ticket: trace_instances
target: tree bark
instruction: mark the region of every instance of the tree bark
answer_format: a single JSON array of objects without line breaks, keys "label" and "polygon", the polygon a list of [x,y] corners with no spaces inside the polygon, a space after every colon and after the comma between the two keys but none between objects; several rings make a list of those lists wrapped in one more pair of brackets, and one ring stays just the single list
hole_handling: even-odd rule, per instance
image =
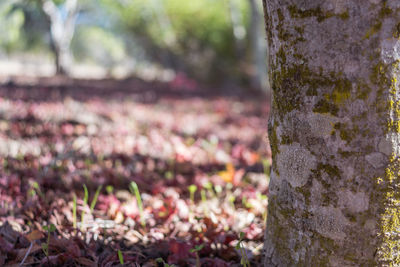
[{"label": "tree bark", "polygon": [[272,110],[269,122],[269,135],[273,158],[267,224],[265,238],[265,254],[264,266],[400,266],[400,120],[400,0],[263,0],[269,45],[271,86],[273,91]]},{"label": "tree bark", "polygon": [[64,5],[66,14],[64,17],[59,9],[52,0],[41,0],[42,8],[48,19],[50,23],[51,48],[53,51],[55,59],[56,73],[63,75],[68,74],[72,59],[71,51],[70,50],[70,46],[75,30],[77,12],[78,12],[78,0],[66,0]]}]

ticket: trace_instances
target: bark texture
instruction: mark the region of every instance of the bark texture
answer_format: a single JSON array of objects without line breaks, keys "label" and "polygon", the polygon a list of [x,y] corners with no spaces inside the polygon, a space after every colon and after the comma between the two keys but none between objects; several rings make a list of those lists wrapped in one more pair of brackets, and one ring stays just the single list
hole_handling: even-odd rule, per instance
[{"label": "bark texture", "polygon": [[272,112],[269,123],[269,135],[273,156],[265,246],[264,266],[400,266],[400,102],[400,0],[263,0],[264,5],[270,56],[270,76],[273,93]]}]

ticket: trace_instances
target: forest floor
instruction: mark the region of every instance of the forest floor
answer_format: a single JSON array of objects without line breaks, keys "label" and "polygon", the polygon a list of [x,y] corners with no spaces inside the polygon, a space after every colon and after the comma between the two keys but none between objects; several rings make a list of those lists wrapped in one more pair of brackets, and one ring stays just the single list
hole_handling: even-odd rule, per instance
[{"label": "forest floor", "polygon": [[190,81],[180,80],[169,83],[144,82],[136,79],[122,82],[108,81],[81,81],[49,79],[36,82],[8,82],[0,86],[0,266],[123,266],[240,266],[241,259],[255,266],[260,265],[267,200],[270,159],[267,137],[267,119],[269,107],[265,96],[214,93],[213,89],[203,90]]}]

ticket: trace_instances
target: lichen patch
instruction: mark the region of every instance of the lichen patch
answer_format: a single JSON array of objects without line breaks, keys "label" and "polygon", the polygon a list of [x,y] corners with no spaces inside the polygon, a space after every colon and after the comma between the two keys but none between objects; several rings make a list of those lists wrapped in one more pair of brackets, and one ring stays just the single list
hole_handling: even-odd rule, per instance
[{"label": "lichen patch", "polygon": [[311,128],[311,129],[310,133],[317,137],[325,137],[330,136],[333,129],[333,125],[338,122],[338,118],[330,115],[329,114],[311,113],[305,119],[309,124]]},{"label": "lichen patch", "polygon": [[369,196],[364,192],[353,192],[349,190],[343,190],[339,192],[338,191],[339,205],[340,206],[346,208],[351,212],[353,213],[357,213],[362,212],[368,210],[369,206]]},{"label": "lichen patch", "polygon": [[369,154],[365,156],[366,161],[370,164],[376,169],[384,166],[387,161],[387,157],[383,154],[378,152],[374,152],[374,153]]},{"label": "lichen patch", "polygon": [[335,13],[335,14],[339,14],[347,11],[347,7],[346,2],[345,0],[328,0],[330,1],[325,1],[322,5],[323,9],[327,11],[331,11]]},{"label": "lichen patch", "polygon": [[325,237],[335,240],[343,240],[346,236],[345,229],[349,224],[349,222],[343,214],[339,208],[329,207],[325,207],[317,206],[313,208],[314,217],[313,221],[313,225],[318,233]]},{"label": "lichen patch", "polygon": [[388,156],[390,156],[392,153],[393,149],[393,145],[391,140],[386,138],[382,138],[384,139],[381,139],[378,145],[378,148],[379,152],[383,153]]},{"label": "lichen patch", "polygon": [[290,145],[280,145],[280,152],[277,157],[277,166],[280,175],[282,179],[286,179],[290,184],[293,188],[304,186],[307,181],[312,169],[315,169],[317,161],[315,157],[310,152],[310,151],[301,146],[299,143],[294,143]]}]

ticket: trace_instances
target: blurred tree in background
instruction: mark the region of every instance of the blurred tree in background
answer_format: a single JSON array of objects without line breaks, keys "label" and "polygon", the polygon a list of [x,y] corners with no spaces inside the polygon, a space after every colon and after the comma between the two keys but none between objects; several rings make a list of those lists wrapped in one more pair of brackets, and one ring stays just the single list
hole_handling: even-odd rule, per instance
[{"label": "blurred tree in background", "polygon": [[71,52],[70,50],[71,42],[75,32],[76,21],[79,10],[78,9],[78,0],[52,1],[54,0],[38,0],[39,4],[49,23],[51,47],[55,57],[56,73],[59,74],[67,74],[71,63]]},{"label": "blurred tree in background", "polygon": [[117,69],[125,69],[125,73],[134,73],[139,67],[151,65],[184,73],[193,78],[208,82],[224,82],[228,80],[252,87],[267,88],[265,52],[266,48],[261,16],[261,2],[254,0],[101,0],[3,0],[0,6],[0,31],[3,37],[0,43],[0,50],[4,59],[18,55],[44,55],[55,60],[57,73],[67,73],[72,61],[76,64],[83,63],[103,67],[108,75],[113,75]]}]

